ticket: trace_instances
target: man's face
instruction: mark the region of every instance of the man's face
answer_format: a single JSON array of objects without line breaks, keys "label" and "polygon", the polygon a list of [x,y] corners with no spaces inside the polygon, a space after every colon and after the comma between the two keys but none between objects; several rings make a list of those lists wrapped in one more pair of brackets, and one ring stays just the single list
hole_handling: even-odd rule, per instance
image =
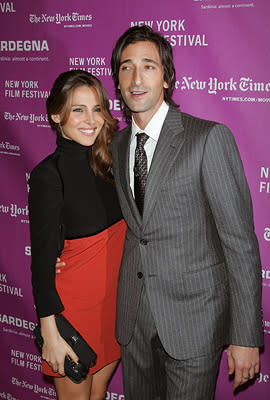
[{"label": "man's face", "polygon": [[162,103],[164,98],[164,88],[168,88],[167,84],[164,80],[164,72],[157,46],[152,42],[146,41],[142,41],[128,45],[123,51],[121,56],[119,74],[119,88],[125,103],[131,111],[136,123],[139,123],[140,128],[144,128],[158,109]]}]

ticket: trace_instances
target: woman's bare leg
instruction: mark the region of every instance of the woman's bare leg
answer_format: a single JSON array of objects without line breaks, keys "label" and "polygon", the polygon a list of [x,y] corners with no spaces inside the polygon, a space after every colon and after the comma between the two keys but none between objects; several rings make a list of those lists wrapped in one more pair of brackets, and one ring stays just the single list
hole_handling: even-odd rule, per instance
[{"label": "woman's bare leg", "polygon": [[88,375],[85,380],[78,384],[73,382],[67,377],[58,378],[54,378],[54,382],[56,390],[58,400],[103,400],[105,399],[108,383],[112,376],[120,360],[117,360],[108,365],[107,365],[93,375]]},{"label": "woman's bare leg", "polygon": [[104,400],[106,395],[106,392],[109,381],[111,378],[119,362],[119,360],[117,360],[107,365],[97,372],[96,373],[92,375],[92,380],[91,391],[90,400]]},{"label": "woman's bare leg", "polygon": [[90,398],[92,382],[93,375],[89,375],[80,383],[75,383],[67,377],[54,378],[54,382],[56,390],[58,400],[89,400]]}]

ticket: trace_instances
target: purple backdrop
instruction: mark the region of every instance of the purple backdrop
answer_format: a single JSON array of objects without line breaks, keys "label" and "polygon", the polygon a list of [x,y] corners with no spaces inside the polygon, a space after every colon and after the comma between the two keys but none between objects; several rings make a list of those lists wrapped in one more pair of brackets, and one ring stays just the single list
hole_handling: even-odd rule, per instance
[{"label": "purple backdrop", "polygon": [[[268,349],[270,342],[270,214],[269,200],[270,192],[270,139],[267,130],[270,96],[269,66],[270,6],[268,0],[173,0],[165,2],[138,0],[134,3],[127,0],[104,1],[90,0],[65,1],[41,0],[34,2],[30,0],[0,1],[0,21],[1,27],[0,56],[1,65],[0,88],[1,101],[0,110],[1,129],[0,146],[0,179],[1,187],[0,210],[1,231],[0,274],[0,352],[1,356],[0,399],[27,400],[45,399],[56,400],[53,385],[42,377],[40,354],[34,342],[32,333],[36,320],[30,281],[30,249],[27,200],[29,172],[41,159],[54,150],[55,138],[49,127],[46,117],[45,100],[56,76],[65,70],[76,68],[86,69],[101,79],[109,93],[113,115],[122,120],[119,103],[115,98],[111,76],[110,55],[115,41],[124,30],[135,24],[148,24],[165,36],[173,46],[177,76],[174,98],[183,111],[227,124],[234,134],[240,150],[253,199],[255,226],[260,246],[263,269],[263,300],[265,339],[265,350],[261,358],[261,372],[256,382],[238,395],[241,400],[268,399],[270,378],[270,353]],[[233,399],[232,384],[227,377],[226,356],[224,351],[217,387],[216,400]],[[121,368],[119,368],[110,385],[106,400],[124,400],[121,378]]]}]

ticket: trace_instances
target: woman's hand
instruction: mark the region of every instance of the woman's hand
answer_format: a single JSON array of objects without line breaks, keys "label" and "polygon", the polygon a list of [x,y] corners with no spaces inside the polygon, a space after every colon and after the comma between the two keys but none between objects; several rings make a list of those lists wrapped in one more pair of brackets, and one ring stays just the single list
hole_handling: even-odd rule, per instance
[{"label": "woman's hand", "polygon": [[56,265],[55,266],[56,270],[56,274],[62,273],[61,272],[61,268],[66,265],[64,261],[63,263],[59,257],[58,257],[56,261]]},{"label": "woman's hand", "polygon": [[54,315],[46,317],[40,319],[41,327],[41,333],[44,341],[42,349],[42,359],[46,361],[51,367],[54,373],[58,372],[60,375],[65,376],[64,367],[64,361],[67,354],[74,362],[78,362],[78,356],[61,336],[57,328]]}]

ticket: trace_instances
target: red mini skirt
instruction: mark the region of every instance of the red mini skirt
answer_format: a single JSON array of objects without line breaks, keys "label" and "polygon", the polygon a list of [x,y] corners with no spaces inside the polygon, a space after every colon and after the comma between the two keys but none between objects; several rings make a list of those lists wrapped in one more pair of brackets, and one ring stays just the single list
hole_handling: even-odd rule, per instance
[{"label": "red mini skirt", "polygon": [[[118,276],[122,255],[126,228],[125,221],[121,220],[103,231],[93,236],[70,240],[65,240],[64,248],[61,255],[61,260],[67,264],[61,269],[61,273],[56,275],[56,288],[64,306],[63,314],[80,333],[97,354],[97,364],[88,372],[92,374],[114,361],[120,359],[120,347],[115,338],[116,299]],[[42,368],[44,374],[52,376],[61,377],[59,373],[54,373],[47,362],[43,361]]]}]

